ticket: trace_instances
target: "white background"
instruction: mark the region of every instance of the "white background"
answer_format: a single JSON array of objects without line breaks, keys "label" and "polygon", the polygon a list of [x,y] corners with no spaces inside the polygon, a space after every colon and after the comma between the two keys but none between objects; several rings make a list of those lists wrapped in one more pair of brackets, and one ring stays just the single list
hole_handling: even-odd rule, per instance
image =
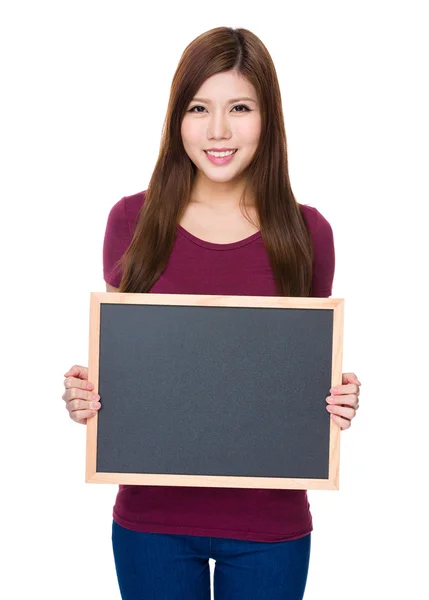
[{"label": "white background", "polygon": [[428,374],[427,264],[428,142],[428,21],[424,17],[425,2],[331,2],[183,2],[150,4],[142,1],[2,2],[0,15],[1,85],[1,194],[2,324],[1,535],[2,572],[0,594],[3,598],[119,599],[111,545],[111,513],[117,486],[84,484],[85,427],[70,421],[62,400],[64,372],[73,364],[87,364],[90,291],[103,291],[102,244],[108,211],[122,196],[145,190],[156,160],[171,81],[182,51],[198,34],[220,25],[249,28],[265,43],[276,65],[284,107],[292,187],[299,202],[317,207],[333,226],[336,251],[336,271],[332,297],[345,297],[344,371],[354,371],[362,381],[361,407],[349,431],[342,432],[340,492],[308,492],[315,525],[306,599],[427,598],[427,496],[422,490],[427,478]]}]

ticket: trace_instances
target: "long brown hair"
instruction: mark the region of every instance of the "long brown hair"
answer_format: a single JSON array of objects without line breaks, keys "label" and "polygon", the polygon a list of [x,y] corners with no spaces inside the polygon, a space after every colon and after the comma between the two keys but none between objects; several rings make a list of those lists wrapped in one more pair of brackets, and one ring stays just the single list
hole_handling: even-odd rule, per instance
[{"label": "long brown hair", "polygon": [[217,73],[234,70],[249,81],[255,88],[261,109],[261,133],[257,150],[247,170],[246,186],[252,189],[262,237],[277,285],[278,294],[284,296],[309,296],[311,287],[313,251],[311,237],[298,204],[293,194],[289,180],[286,137],[280,90],[275,67],[267,49],[257,36],[248,30],[240,28],[218,27],[200,35],[185,48],[173,78],[167,112],[163,127],[159,155],[145,195],[145,200],[139,215],[132,241],[122,258],[122,279],[119,288],[121,292],[148,292],[165,269],[174,244],[178,224],[190,197],[196,168],[185,152],[181,136],[181,124],[190,102],[206,79]]}]

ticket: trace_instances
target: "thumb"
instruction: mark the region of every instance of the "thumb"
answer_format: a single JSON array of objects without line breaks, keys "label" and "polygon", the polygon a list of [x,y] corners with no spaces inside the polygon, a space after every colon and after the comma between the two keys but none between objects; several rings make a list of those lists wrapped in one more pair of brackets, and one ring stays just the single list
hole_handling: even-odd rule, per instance
[{"label": "thumb", "polygon": [[70,370],[63,375],[66,377],[76,377],[83,380],[87,380],[88,378],[88,368],[84,366],[79,365],[75,365],[68,369]]},{"label": "thumb", "polygon": [[362,385],[358,378],[357,378],[356,374],[352,373],[343,373],[342,376],[343,381],[341,382],[344,384],[353,383],[359,385],[359,386]]}]

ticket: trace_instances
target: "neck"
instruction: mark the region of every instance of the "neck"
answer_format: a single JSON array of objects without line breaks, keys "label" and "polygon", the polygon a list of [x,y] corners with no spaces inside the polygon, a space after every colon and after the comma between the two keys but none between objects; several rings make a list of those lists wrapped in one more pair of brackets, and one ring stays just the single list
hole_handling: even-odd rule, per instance
[{"label": "neck", "polygon": [[[222,209],[235,208],[239,206],[240,200],[244,194],[245,188],[245,180],[225,182],[213,182],[203,175],[201,176],[197,175],[193,183],[191,194],[191,201],[211,206],[215,206]],[[248,190],[245,198],[243,198],[243,203],[247,206],[254,204]]]}]

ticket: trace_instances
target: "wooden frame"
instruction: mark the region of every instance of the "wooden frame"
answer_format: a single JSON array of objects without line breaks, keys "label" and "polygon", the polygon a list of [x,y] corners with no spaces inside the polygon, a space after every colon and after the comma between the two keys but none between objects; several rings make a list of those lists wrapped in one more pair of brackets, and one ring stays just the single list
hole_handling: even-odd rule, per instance
[{"label": "wooden frame", "polygon": [[[193,306],[211,306],[281,308],[318,309],[333,309],[332,367],[331,386],[342,385],[343,324],[344,316],[344,299],[295,297],[237,296],[162,294],[151,294],[92,292],[90,297],[89,376],[89,380],[95,384],[94,393],[98,393],[99,369],[100,319],[101,304],[121,303],[130,304],[151,304]],[[110,483],[136,485],[142,484],[151,485],[260,488],[271,489],[322,489],[339,490],[339,469],[340,427],[330,419],[329,461],[329,479],[323,479],[211,476],[162,474],[116,473],[96,472],[98,414],[87,421],[86,482]]]}]

